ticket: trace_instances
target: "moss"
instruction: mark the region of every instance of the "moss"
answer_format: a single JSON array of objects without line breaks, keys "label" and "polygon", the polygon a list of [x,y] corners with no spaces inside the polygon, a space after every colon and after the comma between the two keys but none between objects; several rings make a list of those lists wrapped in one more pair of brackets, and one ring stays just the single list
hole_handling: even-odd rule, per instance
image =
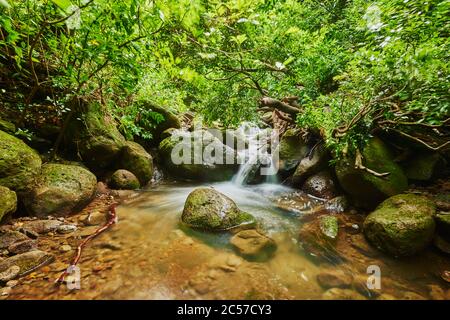
[{"label": "moss", "polygon": [[401,194],[390,198],[385,201],[373,212],[367,217],[364,223],[364,231],[367,238],[370,242],[384,252],[397,256],[406,256],[415,254],[427,246],[431,241],[434,234],[435,224],[433,218],[435,211],[434,203],[425,197],[412,194]]},{"label": "moss", "polygon": [[46,216],[52,214],[59,214],[64,215],[80,209],[90,201],[95,193],[97,180],[95,176],[89,171],[79,166],[60,164],[46,164],[42,166],[42,171],[30,193],[24,196],[24,203],[27,210],[31,215],[42,216]]},{"label": "moss", "polygon": [[0,222],[4,216],[8,214],[13,213],[16,211],[17,207],[17,197],[15,192],[5,187],[1,186],[0,187]]},{"label": "moss", "polygon": [[445,160],[437,153],[431,153],[429,154],[425,154],[419,155],[410,161],[405,165],[405,172],[408,178],[413,180],[424,181],[430,180],[434,178],[441,170],[445,169]]},{"label": "moss", "polygon": [[320,228],[324,235],[332,239],[334,239],[337,237],[339,228],[338,224],[338,220],[335,216],[331,216],[327,215],[328,216],[324,216],[320,217]]},{"label": "moss", "polygon": [[111,166],[119,156],[125,142],[124,138],[117,129],[114,121],[100,104],[83,102],[79,108],[79,112],[72,119],[68,126],[65,136],[66,144],[73,146],[75,152],[80,155],[81,159],[87,163],[90,168],[95,169],[102,169]]},{"label": "moss", "polygon": [[182,216],[182,221],[192,227],[204,230],[215,231],[225,230],[244,225],[254,224],[255,220],[253,216],[240,210],[232,200],[226,196],[210,188],[199,188],[190,193],[186,201]]},{"label": "moss", "polygon": [[8,121],[7,121],[0,119],[0,130],[1,130],[10,134],[14,134],[16,132],[16,128],[14,124]]},{"label": "moss", "polygon": [[141,185],[147,184],[151,179],[153,175],[153,160],[150,154],[140,145],[138,143],[127,141],[123,147],[120,161],[120,167],[129,171],[136,175]]},{"label": "moss", "polygon": [[21,140],[2,131],[0,131],[0,184],[16,191],[26,191],[33,182],[41,167],[41,159],[38,153],[27,145]]},{"label": "moss", "polygon": [[352,197],[354,202],[359,206],[372,209],[381,201],[389,197],[403,192],[408,186],[408,180],[401,167],[393,161],[392,154],[385,144],[378,138],[372,138],[365,147],[362,154],[364,166],[379,173],[389,172],[389,176],[379,177],[360,169],[354,167],[355,160],[349,158],[338,161],[335,168],[337,177],[343,189]]},{"label": "moss", "polygon": [[120,169],[120,170],[115,171],[111,177],[111,179],[110,183],[111,187],[115,189],[128,190],[133,190],[138,189],[140,188],[140,184],[138,178],[132,173],[126,170],[124,170]]}]

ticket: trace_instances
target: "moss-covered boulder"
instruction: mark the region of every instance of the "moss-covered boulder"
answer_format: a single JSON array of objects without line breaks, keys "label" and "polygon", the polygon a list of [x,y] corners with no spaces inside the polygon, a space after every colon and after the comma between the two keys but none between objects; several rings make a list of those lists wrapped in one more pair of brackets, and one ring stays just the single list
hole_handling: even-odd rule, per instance
[{"label": "moss-covered boulder", "polygon": [[248,213],[241,211],[237,206],[232,199],[217,191],[212,188],[198,188],[191,192],[187,198],[181,218],[183,222],[191,227],[209,231],[221,231],[244,225],[254,225],[255,221],[254,217]]},{"label": "moss-covered boulder", "polygon": [[14,134],[16,130],[16,126],[12,123],[8,121],[1,119],[0,120],[0,130],[10,134]]},{"label": "moss-covered boulder", "polygon": [[309,151],[309,148],[305,140],[297,130],[293,129],[288,129],[283,135],[280,140],[278,148],[279,156],[279,169],[282,173],[285,172],[292,172],[300,162],[304,158],[305,158]]},{"label": "moss-covered boulder", "polygon": [[82,208],[93,198],[96,190],[97,181],[94,174],[82,167],[73,165],[55,164],[46,164],[42,166],[42,171],[28,195],[24,196],[24,203],[27,210],[31,215],[42,217],[50,215],[66,215]]},{"label": "moss-covered boulder", "polygon": [[87,164],[91,170],[96,170],[103,169],[111,166],[114,162],[118,160],[125,142],[124,138],[119,132],[113,119],[108,113],[104,107],[95,102],[89,103],[81,100],[79,104],[73,107],[77,109],[65,132],[65,143],[73,149],[76,154],[80,156],[81,160]]},{"label": "moss-covered boulder", "polygon": [[126,190],[132,190],[140,188],[140,183],[138,179],[134,174],[129,171],[122,169],[118,169],[120,170],[115,171],[112,175],[109,183],[111,188],[115,189]]},{"label": "moss-covered boulder", "polygon": [[16,212],[17,207],[17,197],[15,192],[5,187],[1,186],[0,187],[0,222],[5,215]]},{"label": "moss-covered boulder", "polygon": [[41,167],[41,158],[37,152],[28,146],[21,140],[0,130],[0,185],[7,187],[15,191],[25,191],[33,182]]},{"label": "moss-covered boulder", "polygon": [[398,257],[412,255],[420,251],[430,244],[433,238],[435,227],[435,223],[433,217],[435,213],[435,204],[427,198],[422,196],[411,194],[401,194],[389,198],[379,205],[376,210],[367,216],[363,227],[365,235],[369,242],[384,252]]},{"label": "moss-covered boulder", "polygon": [[418,155],[409,161],[404,165],[405,173],[408,178],[412,180],[423,181],[427,181],[437,177],[444,170],[446,165],[446,161],[440,154],[436,153],[430,153]]},{"label": "moss-covered boulder", "polygon": [[167,170],[169,174],[182,179],[206,181],[221,181],[231,179],[239,167],[237,163],[235,150],[223,144],[221,141],[206,130],[192,131],[194,132],[182,131],[178,131],[173,135],[163,140],[159,147],[160,155],[162,159],[162,163]]},{"label": "moss-covered boulder", "polygon": [[120,159],[119,163],[120,168],[126,169],[134,174],[138,178],[141,185],[147,184],[151,179],[153,175],[153,160],[151,155],[139,144],[131,141],[127,141],[124,145]]},{"label": "moss-covered boulder", "polygon": [[364,166],[378,173],[389,173],[389,175],[381,177],[376,176],[364,170],[355,168],[355,158],[346,158],[338,161],[335,167],[336,175],[342,188],[352,199],[357,206],[372,209],[378,204],[386,198],[403,192],[408,187],[408,180],[401,167],[393,161],[393,156],[387,146],[378,138],[371,138],[362,153]]}]

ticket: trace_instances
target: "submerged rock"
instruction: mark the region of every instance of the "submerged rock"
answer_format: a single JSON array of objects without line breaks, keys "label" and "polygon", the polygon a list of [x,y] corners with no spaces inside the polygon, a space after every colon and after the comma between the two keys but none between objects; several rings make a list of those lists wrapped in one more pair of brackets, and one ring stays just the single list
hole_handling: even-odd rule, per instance
[{"label": "submerged rock", "polygon": [[12,244],[26,240],[30,240],[27,236],[20,232],[16,231],[9,230],[0,233],[0,249],[5,249],[12,245]]},{"label": "submerged rock", "polygon": [[330,259],[337,258],[336,245],[339,229],[337,217],[330,215],[324,215],[326,216],[321,216],[314,220],[303,225],[300,230],[299,237],[299,241],[306,252],[320,258],[332,258]]},{"label": "submerged rock", "polygon": [[331,199],[337,196],[337,189],[334,181],[331,175],[328,171],[322,171],[308,178],[305,182],[302,188],[303,191],[313,196],[324,199]]},{"label": "submerged rock", "polygon": [[407,256],[412,255],[422,250],[432,241],[435,228],[435,224],[433,217],[435,210],[434,203],[425,197],[412,194],[402,194],[392,197],[386,200],[373,212],[366,218],[363,229],[366,237],[374,246],[385,252],[395,256]]},{"label": "submerged rock", "polygon": [[230,242],[238,253],[246,258],[250,260],[261,261],[265,261],[271,258],[276,250],[277,247],[275,242],[270,238],[260,233],[254,229],[240,231],[231,238]]},{"label": "submerged rock", "polygon": [[54,214],[65,215],[72,213],[88,204],[95,194],[97,182],[95,175],[89,171],[79,166],[58,164],[47,164],[42,167],[42,171],[31,191],[24,199],[24,203],[28,212],[32,215],[42,217]]},{"label": "submerged rock", "polygon": [[414,158],[405,164],[405,172],[407,177],[412,180],[425,181],[431,180],[441,173],[444,168],[445,170],[445,160],[440,154],[436,153],[426,154],[419,155]]},{"label": "submerged rock", "polygon": [[111,177],[110,182],[110,184],[111,188],[116,189],[132,190],[140,188],[140,184],[139,181],[136,176],[132,173],[128,171],[123,169],[118,169],[120,170],[115,171]]},{"label": "submerged rock", "polygon": [[38,153],[27,145],[21,140],[0,130],[0,185],[7,187],[12,190],[17,191],[26,191],[31,184],[33,184],[35,177],[39,173],[41,165],[41,159]]},{"label": "submerged rock", "polygon": [[[131,172],[138,178],[140,185],[144,186],[150,181],[153,175],[153,160],[151,156],[142,146],[135,142],[127,141],[123,147],[120,161],[120,165],[121,169],[125,169]],[[135,189],[140,187],[136,187]]]},{"label": "submerged rock", "polygon": [[8,214],[13,213],[16,211],[17,207],[17,197],[15,192],[5,187],[1,186],[0,187],[0,222],[4,216]]},{"label": "submerged rock", "polygon": [[20,277],[30,273],[37,269],[54,261],[54,255],[39,250],[35,250],[29,252],[13,256],[6,259],[0,263],[0,273],[6,271],[13,266],[17,266],[20,268],[20,272],[18,274]]},{"label": "submerged rock", "polygon": [[389,175],[382,177],[378,177],[361,169],[356,169],[354,165],[356,159],[352,158],[346,158],[338,161],[335,167],[336,175],[339,181],[340,185],[348,195],[350,195],[355,204],[363,208],[371,209],[386,198],[403,192],[408,187],[408,180],[401,167],[393,161],[393,157],[387,146],[378,138],[371,138],[362,153],[364,166],[379,173],[389,173]]},{"label": "submerged rock", "polygon": [[179,131],[174,135],[163,140],[159,147],[160,154],[163,160],[163,164],[170,174],[182,178],[191,180],[212,181],[222,181],[231,179],[238,169],[237,156],[235,150],[223,144],[221,141],[206,130],[201,130],[192,132]]},{"label": "submerged rock", "polygon": [[328,289],[329,288],[349,288],[352,284],[353,278],[351,275],[346,273],[341,270],[327,270],[322,272],[317,275],[317,281],[321,287]]},{"label": "submerged rock", "polygon": [[357,292],[350,289],[333,288],[328,290],[322,295],[322,299],[327,300],[365,300],[366,298],[362,295]]},{"label": "submerged rock", "polygon": [[205,230],[218,231],[230,229],[242,225],[254,225],[255,221],[254,217],[247,213],[240,210],[232,199],[211,188],[198,188],[191,192],[186,200],[182,216],[182,221],[191,227]]}]

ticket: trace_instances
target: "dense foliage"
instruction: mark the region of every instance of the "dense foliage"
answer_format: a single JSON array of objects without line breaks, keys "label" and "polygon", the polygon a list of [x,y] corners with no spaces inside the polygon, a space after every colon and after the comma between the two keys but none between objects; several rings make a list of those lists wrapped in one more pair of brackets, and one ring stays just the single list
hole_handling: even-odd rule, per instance
[{"label": "dense foliage", "polygon": [[[177,111],[196,110],[209,122],[219,120],[225,125],[236,125],[240,120],[256,120],[262,113],[261,98],[269,97],[277,101],[288,101],[295,109],[286,115],[300,127],[316,130],[330,147],[339,153],[359,148],[375,130],[399,130],[410,136],[416,126],[437,130],[437,135],[442,135],[450,113],[449,38],[450,0],[382,0],[372,3],[360,0],[297,1],[293,0],[181,0],[135,0],[117,1],[95,0],[1,0],[0,5],[0,83],[2,92],[1,107],[22,114],[21,125],[27,124],[26,117],[33,117],[33,121],[53,121],[60,124],[68,110],[67,103],[74,96],[84,96],[99,100],[109,107],[128,136],[151,138],[135,121],[138,114],[141,122],[143,115],[149,123],[157,123],[162,118],[147,110],[143,110],[139,101],[147,100]],[[440,147],[420,140],[432,149]]]}]

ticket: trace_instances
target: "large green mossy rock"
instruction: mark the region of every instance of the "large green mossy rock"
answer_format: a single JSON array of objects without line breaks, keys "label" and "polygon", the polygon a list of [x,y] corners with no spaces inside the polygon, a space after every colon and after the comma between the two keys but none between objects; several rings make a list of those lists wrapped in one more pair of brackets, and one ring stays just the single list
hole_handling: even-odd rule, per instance
[{"label": "large green mossy rock", "polygon": [[5,187],[1,186],[0,187],[0,222],[5,215],[16,212],[17,207],[17,197],[15,192]]},{"label": "large green mossy rock", "polygon": [[32,216],[45,217],[49,215],[66,215],[82,208],[90,202],[95,194],[97,182],[95,175],[83,167],[74,165],[56,164],[46,164],[42,166],[41,173],[36,180],[36,182],[29,193],[24,198],[24,203],[27,210]]},{"label": "large green mossy rock", "polygon": [[15,191],[25,191],[33,182],[41,167],[41,159],[38,153],[27,145],[21,140],[0,130],[0,185],[7,187]]},{"label": "large green mossy rock", "polygon": [[109,184],[113,189],[126,190],[132,190],[139,189],[140,187],[140,183],[138,179],[134,174],[127,170],[121,169],[115,171],[111,177]]},{"label": "large green mossy rock", "polygon": [[355,160],[347,158],[338,161],[335,167],[336,175],[342,188],[352,199],[354,203],[358,206],[371,209],[386,198],[403,192],[408,186],[408,180],[401,167],[393,161],[393,157],[387,146],[378,138],[371,138],[362,153],[364,166],[379,173],[389,173],[389,176],[378,177],[362,169],[356,169],[354,165]]},{"label": "large green mossy rock", "polygon": [[309,151],[309,148],[304,138],[300,134],[296,129],[290,129],[285,132],[281,138],[278,149],[279,155],[279,170],[282,172],[289,172],[295,169],[302,159],[305,158]]},{"label": "large green mossy rock", "polygon": [[[222,181],[231,179],[236,172],[239,166],[237,163],[235,150],[225,145],[218,139],[205,130],[201,130],[190,132],[178,130],[176,133],[162,141],[159,147],[160,155],[162,159],[162,164],[167,170],[169,174],[179,178],[190,180],[211,181]],[[227,165],[227,159],[229,160]]]},{"label": "large green mossy rock", "polygon": [[186,200],[182,216],[182,221],[191,227],[209,231],[221,231],[244,225],[248,226],[256,224],[253,216],[239,209],[232,199],[217,191],[212,188],[198,188],[191,192]]},{"label": "large green mossy rock", "polygon": [[144,186],[146,184],[150,181],[153,175],[153,160],[151,155],[139,144],[131,141],[127,141],[123,147],[122,152],[119,163],[119,167],[127,170],[133,173],[139,180],[140,184]]},{"label": "large green mossy rock", "polygon": [[422,154],[415,157],[406,163],[404,167],[405,171],[407,177],[412,180],[423,181],[427,181],[437,177],[445,168],[446,164],[444,158],[440,154],[436,153],[430,153],[426,154]]},{"label": "large green mossy rock", "polygon": [[425,248],[432,241],[435,229],[435,223],[433,217],[435,213],[435,204],[427,198],[422,196],[411,194],[401,194],[389,198],[380,204],[375,211],[368,215],[364,223],[364,233],[369,242],[384,252],[397,257],[413,255]]},{"label": "large green mossy rock", "polygon": [[14,134],[16,130],[16,126],[12,123],[8,121],[1,119],[0,120],[0,130],[6,132],[10,134]]},{"label": "large green mossy rock", "polygon": [[65,133],[65,141],[67,145],[71,146],[80,157],[82,161],[86,163],[90,168],[95,170],[107,168],[118,159],[125,142],[124,138],[117,129],[114,121],[105,109],[99,104],[95,102],[81,102],[77,107],[77,111],[70,122]]}]

